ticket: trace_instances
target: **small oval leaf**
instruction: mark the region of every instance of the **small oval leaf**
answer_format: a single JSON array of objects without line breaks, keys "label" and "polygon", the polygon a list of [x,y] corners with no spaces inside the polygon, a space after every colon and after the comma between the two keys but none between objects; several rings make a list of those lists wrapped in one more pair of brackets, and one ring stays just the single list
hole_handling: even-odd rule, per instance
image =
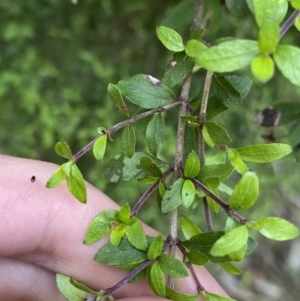
[{"label": "small oval leaf", "polygon": [[149,150],[154,156],[156,156],[164,141],[165,131],[165,126],[164,119],[162,115],[163,114],[154,114],[152,118],[148,124],[146,131],[146,138]]},{"label": "small oval leaf", "polygon": [[251,171],[247,171],[242,177],[235,187],[232,193],[229,201],[229,205],[231,209],[238,210],[247,209],[253,206],[258,196],[259,192],[259,181],[257,176],[255,172]]},{"label": "small oval leaf", "polygon": [[188,273],[184,264],[178,259],[169,255],[165,254],[161,254],[158,259],[158,262],[163,272],[165,273],[173,278],[180,278],[187,277],[188,275]]},{"label": "small oval leaf", "polygon": [[156,237],[155,238],[152,243],[151,243],[149,248],[147,252],[147,258],[150,260],[154,260],[160,255],[161,255],[163,248],[163,240],[161,235],[160,235]]},{"label": "small oval leaf", "polygon": [[150,267],[150,270],[149,274],[150,280],[148,277],[148,282],[152,282],[151,283],[150,287],[154,289],[155,294],[161,297],[165,297],[165,283],[162,270],[158,262],[154,262]]},{"label": "small oval leaf", "polygon": [[98,138],[95,142],[93,146],[93,153],[96,159],[98,160],[102,160],[104,156],[106,148],[107,138],[107,134],[104,134]]},{"label": "small oval leaf", "polygon": [[123,98],[121,94],[121,92],[117,85],[110,83],[108,86],[107,91],[108,95],[114,104],[118,109],[119,111],[123,113],[128,117],[129,117],[128,110],[125,103],[124,104]]},{"label": "small oval leaf", "polygon": [[187,178],[184,182],[182,189],[181,196],[182,194],[182,202],[185,208],[189,208],[192,204],[195,197],[196,191],[195,187],[192,181],[188,179]]},{"label": "small oval leaf", "polygon": [[192,237],[197,235],[201,233],[201,231],[197,225],[192,221],[188,218],[184,216],[181,216],[180,223],[181,229],[183,233],[185,238],[188,240]]},{"label": "small oval leaf", "polygon": [[272,58],[267,55],[263,54],[253,59],[251,63],[251,70],[253,75],[260,81],[264,83],[271,79],[273,77],[274,73],[275,66],[273,61]]},{"label": "small oval leaf", "polygon": [[236,251],[240,250],[243,246],[247,244],[248,236],[248,231],[247,227],[245,225],[238,227],[229,232],[228,232],[217,240],[210,251],[211,255],[218,257],[224,256]]},{"label": "small oval leaf", "polygon": [[111,228],[111,222],[117,219],[118,214],[117,210],[109,209],[111,210],[106,210],[100,213],[94,218],[90,224],[88,229],[85,235],[83,243],[86,244],[90,244],[95,242],[99,240],[105,236],[110,232]]},{"label": "small oval leaf", "polygon": [[62,140],[60,142],[56,143],[55,148],[56,153],[60,156],[66,158],[70,160],[72,160],[72,153],[70,148],[66,141]]},{"label": "small oval leaf", "polygon": [[178,207],[182,202],[182,197],[181,195],[182,187],[184,180],[185,179],[179,178],[167,189],[165,193],[162,201],[162,205],[161,209],[164,214],[169,212]]},{"label": "small oval leaf", "polygon": [[296,226],[289,222],[283,219],[276,217],[265,217],[267,218],[262,218],[253,223],[249,224],[249,227],[259,231],[260,233],[266,237],[271,239],[280,241],[289,240],[299,236],[299,230]]},{"label": "small oval leaf", "polygon": [[157,26],[156,32],[159,39],[165,47],[171,51],[176,52],[180,52],[184,50],[185,49],[182,38],[179,33],[178,33],[174,30],[170,28],[162,26],[158,27]]},{"label": "small oval leaf", "polygon": [[292,152],[292,148],[290,145],[277,143],[269,143],[271,144],[252,145],[237,149],[236,149],[239,154],[241,159],[247,161],[259,163],[263,163],[272,162],[277,160],[291,153]]},{"label": "small oval leaf", "polygon": [[52,175],[47,182],[46,187],[49,188],[54,188],[61,184],[66,178],[67,175],[66,174],[64,171],[64,170],[63,166],[60,166]]},{"label": "small oval leaf", "polygon": [[196,152],[192,151],[188,156],[185,163],[184,172],[184,176],[188,178],[193,178],[197,176],[199,174],[200,170],[200,162],[198,156]]},{"label": "small oval leaf", "polygon": [[122,133],[122,149],[125,155],[126,156],[130,158],[134,155],[136,142],[136,137],[134,127],[131,125],[129,125],[125,127]]},{"label": "small oval leaf", "polygon": [[66,177],[66,182],[69,190],[75,198],[81,202],[82,203],[86,203],[87,197],[87,195],[85,183],[82,174],[74,162],[71,166],[71,168],[70,175]]},{"label": "small oval leaf", "polygon": [[148,247],[148,246],[146,238],[144,231],[140,222],[134,215],[126,226],[126,229],[125,229],[128,240],[133,246],[139,250],[141,250],[145,251]]},{"label": "small oval leaf", "polygon": [[233,167],[237,170],[236,171],[243,175],[244,173],[248,171],[248,167],[247,166],[241,159],[238,152],[234,149],[228,149],[227,155],[228,153],[228,158]]}]

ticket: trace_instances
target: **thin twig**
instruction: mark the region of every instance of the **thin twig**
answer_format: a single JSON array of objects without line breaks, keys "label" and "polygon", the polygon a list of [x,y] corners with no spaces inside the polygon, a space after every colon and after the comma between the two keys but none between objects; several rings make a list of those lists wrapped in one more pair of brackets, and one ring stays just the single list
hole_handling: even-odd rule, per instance
[{"label": "thin twig", "polygon": [[227,204],[214,194],[207,188],[198,180],[194,178],[190,180],[194,183],[195,186],[201,190],[214,201],[230,216],[234,218],[239,222],[242,224],[246,224],[248,221],[248,220],[235,211],[230,208],[228,204]]},{"label": "thin twig", "polygon": [[[113,294],[114,292],[127,283],[134,277],[143,270],[147,267],[153,263],[153,260],[146,260],[134,269],[129,273],[120,281],[113,286],[109,288],[106,289],[105,292],[104,296],[109,296]],[[163,254],[167,248],[173,243],[169,235],[165,240],[162,252]]]},{"label": "thin twig", "polygon": [[[192,264],[190,263],[187,264],[187,265],[191,272],[195,282],[197,286],[198,292],[204,292],[205,290],[203,286],[202,285],[199,280]],[[177,246],[185,258],[187,252],[185,248],[179,240],[178,239],[176,246],[177,244]]]},{"label": "thin twig", "polygon": [[194,30],[200,28],[201,26],[202,15],[203,9],[203,0],[197,0],[195,6],[195,11],[194,15],[193,28]]},{"label": "thin twig", "polygon": [[162,177],[149,187],[147,190],[140,198],[137,202],[132,209],[131,214],[132,216],[136,215],[138,211],[145,202],[151,195],[159,185],[160,181],[162,181],[163,182],[170,174],[173,170],[173,165],[171,165],[168,170],[163,173]]},{"label": "thin twig", "polygon": [[[199,146],[200,164],[201,166],[205,166],[205,143],[203,133],[203,123],[205,122],[209,95],[212,79],[213,74],[211,71],[207,71],[204,87],[201,105],[199,116]],[[203,203],[206,222],[208,231],[213,231],[211,213],[206,197],[203,198]]]},{"label": "thin twig", "polygon": [[[179,111],[178,121],[176,149],[174,161],[174,182],[181,176],[182,172],[183,159],[184,147],[184,141],[185,123],[181,117],[186,115],[186,109],[187,105],[186,104],[188,100],[190,88],[191,86],[192,74],[189,74],[184,81],[179,99],[181,101],[181,105]],[[177,238],[177,228],[178,220],[177,222],[178,215],[177,208],[176,208],[170,212],[170,220],[169,229],[170,235],[174,242]],[[169,253],[171,256],[175,257],[175,245],[174,243],[170,246]],[[174,288],[172,277],[168,277],[168,288]]]},{"label": "thin twig", "polygon": [[300,14],[300,10],[295,10],[291,15],[285,22],[280,29],[280,33],[279,40],[282,38],[294,23],[296,19]]},{"label": "thin twig", "polygon": [[142,113],[132,117],[124,121],[118,123],[99,135],[85,146],[84,148],[79,151],[74,155],[73,156],[73,162],[75,162],[88,151],[92,148],[97,139],[101,137],[104,133],[110,135],[130,124],[133,124],[138,121],[154,114],[159,112],[163,112],[167,110],[169,110],[181,104],[180,100],[176,101],[176,102],[159,107]]}]

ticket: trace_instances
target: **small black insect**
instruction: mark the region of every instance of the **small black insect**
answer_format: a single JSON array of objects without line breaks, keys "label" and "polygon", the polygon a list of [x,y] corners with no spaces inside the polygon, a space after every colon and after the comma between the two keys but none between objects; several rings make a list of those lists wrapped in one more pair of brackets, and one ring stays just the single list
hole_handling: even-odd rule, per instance
[{"label": "small black insect", "polygon": [[34,175],[31,177],[31,181],[32,183],[35,182],[36,178]]}]

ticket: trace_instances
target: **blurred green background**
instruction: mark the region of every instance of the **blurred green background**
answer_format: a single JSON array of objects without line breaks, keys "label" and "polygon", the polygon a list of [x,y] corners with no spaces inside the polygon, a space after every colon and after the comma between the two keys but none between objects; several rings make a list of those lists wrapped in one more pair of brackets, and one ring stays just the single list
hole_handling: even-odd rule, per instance
[{"label": "blurred green background", "polygon": [[[148,74],[161,79],[172,54],[163,47],[156,37],[155,29],[159,24],[177,29],[187,41],[193,18],[194,0],[174,1],[141,1],[79,0],[77,6],[66,0],[32,0],[22,1],[0,0],[0,153],[53,162],[60,164],[64,161],[54,153],[54,144],[62,138],[68,142],[74,152],[78,151],[97,135],[96,127],[103,126],[107,128],[124,119],[106,96],[107,85],[139,73]],[[238,277],[229,276],[219,268],[208,266],[232,297],[241,300],[285,300],[290,301],[297,300],[300,292],[300,240],[281,243],[270,241],[258,236],[257,240],[261,243],[255,253],[238,266],[250,272]],[[254,80],[247,69],[238,74],[249,76],[253,81],[253,87],[239,108],[221,114],[214,120],[226,128],[232,140],[231,147],[239,147],[251,144],[267,143],[261,136],[273,132],[279,142],[286,142],[296,146],[300,141],[300,127],[297,121],[271,129],[261,128],[251,122],[258,112],[273,104],[280,102],[292,102],[299,103],[300,89],[294,86],[277,71],[275,77],[264,86]],[[247,216],[254,219],[265,215],[282,217],[290,220],[300,227],[300,187],[299,154],[296,152],[281,161],[265,165],[249,164],[259,174],[261,194],[256,207],[248,212]],[[142,184],[125,182],[117,184],[107,183],[101,172],[108,159],[121,152],[119,132],[112,137],[116,141],[109,143],[104,163],[96,162],[90,151],[78,163],[84,177],[120,204],[127,202],[133,204],[148,186]],[[211,42],[220,37],[257,38],[257,28],[252,15],[247,9],[241,20],[230,15],[222,0],[205,1],[204,18],[207,28],[205,40]],[[168,222],[154,204],[156,198],[152,198],[141,212],[140,218],[165,234],[168,232]],[[174,154],[177,116],[172,112],[166,115],[167,127],[165,144],[160,153],[161,157],[171,160]],[[299,33],[293,27],[283,39],[282,43],[300,46]],[[183,212],[203,226],[204,216],[200,205],[193,213]],[[200,71],[195,77],[192,88],[192,96],[196,94],[203,81],[205,73]],[[146,150],[143,128],[138,134],[137,150]],[[224,222],[225,216],[221,212],[217,218],[216,228]],[[233,185],[238,179],[237,174],[226,184]],[[129,104],[129,110],[132,115],[138,108]],[[181,87],[175,87],[176,92]]]}]

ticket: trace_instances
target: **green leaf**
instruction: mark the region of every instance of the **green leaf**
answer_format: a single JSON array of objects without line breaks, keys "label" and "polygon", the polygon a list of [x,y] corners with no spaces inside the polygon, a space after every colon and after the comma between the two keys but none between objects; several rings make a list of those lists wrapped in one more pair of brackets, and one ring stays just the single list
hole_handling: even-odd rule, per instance
[{"label": "green leaf", "polygon": [[147,252],[147,258],[150,260],[154,260],[160,255],[161,255],[163,248],[163,240],[161,235],[155,237],[149,248]]},{"label": "green leaf", "polygon": [[257,230],[263,235],[268,238],[275,240],[281,241],[293,239],[298,236],[299,236],[299,230],[296,226],[289,222],[283,219],[276,217],[265,217],[267,218],[262,218],[254,222],[247,224],[250,227],[256,230]]},{"label": "green leaf", "polygon": [[[224,105],[228,108],[233,108],[237,107],[246,96],[249,92],[252,84],[251,80],[247,77],[232,75],[221,76],[221,75],[214,74],[212,81],[211,90],[213,94],[220,100],[221,100],[223,105]],[[215,105],[211,104],[214,107],[210,108],[210,103],[208,105],[208,117],[210,111],[215,110]],[[211,101],[211,99],[208,100]]]},{"label": "green leaf", "polygon": [[164,141],[165,130],[165,126],[164,119],[162,115],[163,114],[154,114],[147,127],[146,132],[146,138],[148,147],[151,153],[155,156],[156,156]]},{"label": "green leaf", "polygon": [[247,245],[245,243],[245,245],[241,247],[242,248],[234,252],[229,253],[228,255],[231,259],[235,261],[239,261],[243,260],[246,254],[247,249]]},{"label": "green leaf", "polygon": [[[214,214],[218,214],[220,210],[220,205],[218,204],[212,199],[208,196],[206,198],[209,206],[213,212]],[[217,188],[219,185],[219,181],[217,181],[217,187],[214,187],[216,186],[210,184],[209,181],[213,180],[214,181],[216,179],[209,179],[205,184],[207,187],[214,195],[219,196],[219,194]],[[218,180],[217,177],[216,180]]]},{"label": "green leaf", "polygon": [[278,43],[279,39],[280,29],[278,24],[271,22],[264,22],[261,27],[259,33],[259,38],[258,43],[260,51],[263,53],[267,52],[270,53],[274,52],[275,48]]},{"label": "green leaf", "polygon": [[207,301],[235,301],[237,300],[227,297],[225,297],[211,293],[207,292],[206,292],[202,295],[204,296],[204,300]]},{"label": "green leaf", "polygon": [[238,18],[241,18],[244,14],[247,6],[245,1],[243,0],[226,0],[225,2],[227,7],[232,15]]},{"label": "green leaf", "polygon": [[138,179],[138,182],[141,183],[149,185],[150,183],[150,185],[153,184],[159,180],[159,177],[147,176],[147,177],[140,179]]},{"label": "green leaf", "polygon": [[150,267],[150,271],[149,274],[150,280],[148,277],[148,282],[152,282],[151,283],[150,287],[154,289],[155,294],[161,297],[165,297],[166,292],[165,289],[165,283],[162,270],[158,262],[154,262]]},{"label": "green leaf", "polygon": [[197,225],[192,221],[188,218],[184,216],[181,216],[180,222],[180,226],[183,233],[184,237],[188,240],[192,237],[197,235],[201,233],[201,231]]},{"label": "green leaf", "polygon": [[117,210],[109,209],[111,210],[106,210],[100,213],[94,218],[90,224],[88,229],[85,235],[83,243],[86,244],[90,244],[95,242],[99,240],[105,236],[110,232],[111,228],[111,222],[117,219],[118,212]]},{"label": "green leaf", "polygon": [[226,153],[223,151],[222,151],[215,155],[216,156],[206,158],[206,165],[212,165],[225,164],[226,162]]},{"label": "green leaf", "polygon": [[262,82],[266,82],[272,78],[274,74],[274,63],[271,57],[268,56],[263,54],[253,59],[251,63],[251,69],[252,73],[258,80]]},{"label": "green leaf", "polygon": [[[60,166],[52,175],[47,182],[46,187],[49,188],[54,188],[61,184],[66,178],[67,176],[64,170],[64,167],[62,166]],[[66,162],[68,163],[64,163],[63,165],[67,164],[70,165],[73,163],[71,162]]]},{"label": "green leaf", "polygon": [[129,125],[125,127],[122,133],[122,148],[125,156],[129,157],[130,158],[132,157],[135,151],[136,139],[135,131],[133,126],[131,125]]},{"label": "green leaf", "polygon": [[263,163],[272,162],[277,160],[291,153],[293,148],[289,145],[285,144],[273,143],[269,143],[271,144],[252,145],[237,149],[236,150],[239,154],[241,159],[245,161],[247,161],[259,163]]},{"label": "green leaf", "polygon": [[121,80],[118,84],[118,86],[121,91],[122,95],[126,97],[133,103],[141,107],[149,109],[155,108],[172,103],[175,99],[173,94],[166,85],[165,85],[158,80],[149,75],[139,74],[125,80]]},{"label": "green leaf", "polygon": [[234,169],[230,164],[218,164],[214,165],[207,165],[202,167],[198,176],[197,177],[201,182],[205,182],[206,180],[214,178],[218,178],[220,181],[224,181],[225,180],[230,176]]},{"label": "green leaf", "polygon": [[189,250],[203,252],[205,255],[209,253],[210,250],[214,244],[218,239],[224,235],[224,231],[219,231],[217,232],[204,232],[190,238],[190,240],[184,241],[181,243]]},{"label": "green leaf", "polygon": [[202,131],[203,138],[205,142],[208,146],[212,148],[214,147],[214,143],[208,132],[207,128],[204,125]]},{"label": "green leaf", "polygon": [[146,252],[139,250],[130,244],[126,236],[121,239],[119,246],[114,246],[109,242],[99,249],[94,258],[94,260],[100,263],[108,265],[120,266],[131,265],[136,265],[141,263],[147,259]]},{"label": "green leaf", "polygon": [[259,181],[257,176],[255,172],[251,171],[247,171],[242,177],[240,181],[238,182],[233,191],[229,201],[229,206],[231,209],[238,210],[243,210],[252,207],[256,200],[258,196],[259,192]]},{"label": "green leaf", "polygon": [[71,284],[70,280],[71,278],[67,276],[60,274],[56,274],[56,283],[59,290],[64,297],[69,301],[82,301],[86,299],[87,297],[87,292],[84,291],[75,287],[75,286]]},{"label": "green leaf", "polygon": [[110,83],[108,86],[107,91],[108,95],[112,101],[119,111],[126,115],[128,118],[129,116],[128,110],[126,106],[126,105],[123,100],[123,98],[121,94],[121,92],[117,85]]},{"label": "green leaf", "polygon": [[294,24],[294,25],[299,32],[300,30],[300,16],[298,16],[295,21]]},{"label": "green leaf", "polygon": [[282,73],[288,79],[294,84],[298,86],[300,86],[300,49],[294,46],[282,45],[278,45],[276,48],[275,52],[273,53],[273,57],[277,66]]},{"label": "green leaf", "polygon": [[184,176],[188,178],[193,178],[195,177],[199,174],[200,170],[200,162],[197,153],[196,154],[193,150],[188,156],[185,163],[184,172]]},{"label": "green leaf", "polygon": [[175,52],[179,52],[184,50],[185,49],[182,38],[176,31],[170,28],[163,26],[161,26],[156,28],[156,32],[159,39],[166,48],[171,51]]},{"label": "green leaf", "polygon": [[293,121],[300,119],[300,103],[292,102],[281,102],[274,105],[274,109],[278,110],[281,112],[280,125],[284,125]]},{"label": "green leaf", "polygon": [[182,189],[182,202],[185,208],[190,208],[190,207],[192,204],[195,197],[196,191],[196,189],[192,181],[188,179],[187,178],[184,182]]},{"label": "green leaf", "polygon": [[195,59],[197,63],[202,67],[208,70],[215,72],[230,72],[238,70],[243,68],[249,65],[251,61],[259,52],[258,46],[256,41],[246,40],[232,40],[219,44],[218,46],[212,47],[206,50],[202,51],[200,55]]},{"label": "green leaf", "polygon": [[[194,29],[191,33],[189,37],[189,40],[201,40],[203,37],[205,33],[205,29],[199,28],[198,29]],[[188,2],[187,0],[186,2]]]},{"label": "green leaf", "polygon": [[122,238],[124,237],[125,233],[125,229],[124,225],[117,225],[112,231],[110,235],[110,243],[114,246],[118,246]]},{"label": "green leaf", "polygon": [[182,197],[181,195],[182,187],[184,180],[183,178],[179,178],[171,185],[165,193],[162,202],[162,207],[161,209],[164,214],[169,212],[178,207],[182,202]]},{"label": "green leaf", "polygon": [[127,203],[123,205],[120,209],[117,216],[120,221],[125,224],[127,224],[129,222],[131,215],[131,209],[128,203]]},{"label": "green leaf", "polygon": [[238,227],[227,233],[218,239],[215,243],[210,251],[211,255],[216,256],[223,256],[239,250],[245,245],[246,245],[248,237],[248,231],[247,227],[244,225],[239,227]]},{"label": "green leaf", "polygon": [[169,255],[165,254],[161,254],[158,259],[158,262],[163,272],[165,273],[173,278],[180,278],[187,277],[188,275],[188,273],[184,264],[178,259]]},{"label": "green leaf", "polygon": [[207,49],[207,46],[203,43],[194,39],[190,40],[189,40],[186,45],[185,50],[186,53],[189,57],[194,58],[200,55],[202,51]]},{"label": "green leaf", "polygon": [[239,275],[245,272],[243,271],[230,262],[223,262],[218,264],[229,273],[233,275]]},{"label": "green leaf", "polygon": [[70,282],[71,284],[78,289],[82,291],[96,295],[99,295],[99,292],[95,291],[91,289],[85,285],[79,282],[72,278],[71,277]]},{"label": "green leaf", "polygon": [[183,81],[192,70],[194,65],[195,65],[194,61],[190,58],[186,56],[184,56],[184,57],[177,61],[176,62],[175,66],[165,72],[162,82],[169,87],[172,87],[179,83]]},{"label": "green leaf", "polygon": [[142,157],[145,156],[149,157],[154,160],[157,166],[161,168],[167,166],[167,164],[159,159],[153,156],[143,152],[135,152],[131,158],[125,157],[122,155],[118,155],[111,159],[108,163],[104,169],[104,175],[107,180],[111,182],[116,183],[120,182],[121,180],[128,181],[132,179],[138,179],[145,178],[147,175],[141,166],[140,162]]},{"label": "green leaf", "polygon": [[264,0],[263,2],[259,0],[252,0],[254,8],[256,21],[259,27],[262,27],[265,22],[270,22],[280,24],[286,14],[287,10],[287,1],[277,0]]},{"label": "green leaf", "polygon": [[93,146],[93,153],[96,159],[98,160],[102,160],[104,156],[106,148],[107,140],[107,134],[104,134],[98,138],[95,142]]},{"label": "green leaf", "polygon": [[292,0],[291,3],[291,5],[294,9],[299,10],[300,10],[300,1],[298,0]]},{"label": "green leaf", "polygon": [[227,131],[223,128],[215,123],[211,121],[205,121],[204,124],[204,126],[209,135],[213,142],[213,143],[218,145],[225,144],[229,143],[231,140],[228,135]]},{"label": "green leaf", "polygon": [[142,158],[141,156],[140,165],[141,167],[145,172],[148,176],[156,177],[160,178],[162,176],[162,172],[161,171],[158,167],[155,161],[151,158],[147,156],[143,156]]},{"label": "green leaf", "polygon": [[73,156],[70,148],[66,141],[62,140],[60,142],[56,143],[55,148],[55,152],[60,156],[67,159],[72,160],[72,158]]},{"label": "green leaf", "polygon": [[228,154],[228,158],[231,164],[237,171],[238,172],[243,175],[244,173],[248,171],[248,167],[247,166],[241,159],[238,152],[234,149],[228,149],[227,154]]},{"label": "green leaf", "polygon": [[193,295],[189,294],[185,294],[169,288],[167,286],[166,289],[166,297],[174,301],[198,301],[199,299],[199,294]]},{"label": "green leaf", "polygon": [[225,229],[225,231],[226,233],[231,231],[236,228],[240,226],[241,224],[232,217],[230,216],[228,216],[226,220]]},{"label": "green leaf", "polygon": [[209,259],[204,253],[197,251],[189,251],[191,252],[187,252],[187,258],[190,263],[198,265],[202,265],[206,264],[209,260]]},{"label": "green leaf", "polygon": [[87,197],[87,195],[85,183],[82,174],[74,162],[71,166],[70,175],[66,177],[66,182],[69,190],[75,198],[81,202],[82,203],[86,203]]},{"label": "green leaf", "polygon": [[126,229],[125,229],[128,240],[136,249],[145,251],[148,247],[148,246],[146,238],[144,231],[140,222],[134,215],[126,226]]}]

